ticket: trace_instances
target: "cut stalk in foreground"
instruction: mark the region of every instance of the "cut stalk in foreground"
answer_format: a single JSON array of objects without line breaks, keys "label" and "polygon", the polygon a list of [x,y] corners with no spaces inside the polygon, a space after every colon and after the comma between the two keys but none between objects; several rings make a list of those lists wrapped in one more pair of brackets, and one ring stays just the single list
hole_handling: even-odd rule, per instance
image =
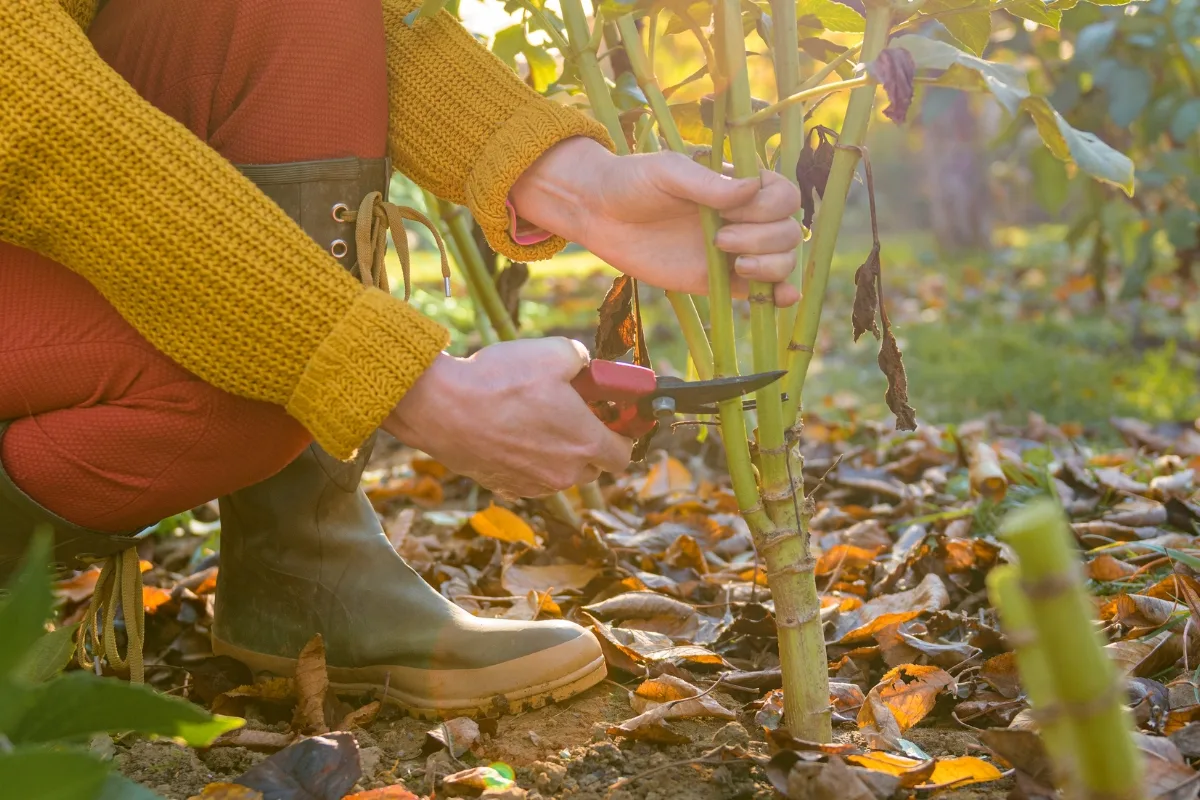
[{"label": "cut stalk in foreground", "polygon": [[1043,648],[1038,639],[1033,610],[1020,585],[1021,577],[1016,565],[1003,565],[994,568],[987,576],[988,595],[994,607],[999,610],[1005,635],[1015,654],[1021,685],[1036,716],[1040,733],[1053,764],[1055,788],[1065,790],[1073,772],[1074,748],[1073,733],[1057,699],[1053,676]]},{"label": "cut stalk in foreground", "polygon": [[1082,568],[1069,525],[1056,502],[1046,499],[1033,502],[1010,516],[1001,526],[1000,535],[1018,553],[1022,590],[1029,603],[1033,625],[1053,679],[1056,698],[1072,730],[1075,749],[1076,774],[1087,797],[1118,797],[1133,800],[1142,797],[1140,756],[1132,735],[1134,720],[1124,705],[1124,688],[1094,626],[1093,607],[1082,582]]}]

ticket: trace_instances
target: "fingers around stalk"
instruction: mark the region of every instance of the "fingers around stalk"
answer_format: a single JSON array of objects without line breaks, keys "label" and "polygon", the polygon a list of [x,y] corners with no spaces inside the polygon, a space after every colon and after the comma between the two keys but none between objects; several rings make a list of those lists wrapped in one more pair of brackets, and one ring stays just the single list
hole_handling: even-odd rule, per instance
[{"label": "fingers around stalk", "polygon": [[795,268],[796,262],[794,251],[789,251],[759,255],[739,255],[733,261],[733,268],[737,275],[745,279],[773,283],[784,281],[789,277]]},{"label": "fingers around stalk", "polygon": [[761,223],[733,223],[723,226],[717,234],[715,243],[720,250],[737,255],[747,254],[762,255],[792,253],[802,240],[803,232],[800,223],[790,216],[773,222]]},{"label": "fingers around stalk", "polygon": [[743,205],[729,208],[722,211],[722,218],[729,222],[752,223],[768,223],[791,217],[801,208],[802,198],[800,190],[779,173],[764,170],[761,174],[762,183],[761,187],[750,201]]},{"label": "fingers around stalk", "polygon": [[751,202],[759,191],[761,185],[759,179],[737,179],[719,174],[681,154],[666,151],[647,157],[654,159],[648,176],[666,193],[702,205],[721,210],[736,208]]}]

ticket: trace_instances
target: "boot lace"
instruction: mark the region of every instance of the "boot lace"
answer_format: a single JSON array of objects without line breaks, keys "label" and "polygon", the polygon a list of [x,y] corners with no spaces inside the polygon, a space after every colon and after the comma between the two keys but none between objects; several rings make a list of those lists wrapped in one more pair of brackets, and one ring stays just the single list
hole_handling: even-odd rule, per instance
[{"label": "boot lace", "polygon": [[394,204],[385,200],[381,192],[376,191],[364,196],[358,210],[346,213],[344,219],[355,222],[355,235],[357,250],[357,262],[351,272],[359,277],[365,285],[389,290],[384,260],[387,248],[387,233],[390,228],[403,276],[405,302],[411,297],[411,279],[410,272],[411,256],[403,220],[409,220],[421,224],[430,231],[438,247],[445,294],[450,296],[450,272],[445,244],[435,225],[429,218],[412,208]]},{"label": "boot lace", "polygon": [[[103,560],[103,566],[76,641],[76,659],[81,668],[100,673],[101,653],[115,671],[129,674],[132,683],[144,683],[144,607],[139,559],[136,548],[131,547]],[[117,606],[123,607],[127,638],[126,657],[122,659],[117,643],[115,624]],[[88,655],[89,644],[93,657]]]}]

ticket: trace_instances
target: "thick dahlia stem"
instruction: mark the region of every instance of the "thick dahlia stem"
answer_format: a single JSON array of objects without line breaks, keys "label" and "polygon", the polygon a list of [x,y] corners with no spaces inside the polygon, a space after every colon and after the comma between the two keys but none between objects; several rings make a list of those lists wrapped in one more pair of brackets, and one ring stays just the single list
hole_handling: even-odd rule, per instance
[{"label": "thick dahlia stem", "polygon": [[[773,21],[771,46],[777,94],[781,98],[799,91],[800,73],[796,3],[791,0],[770,0]],[[777,171],[797,186],[796,170],[804,140],[804,124],[805,110],[802,104],[780,111],[781,123],[780,145],[777,154]],[[798,308],[794,305],[779,310],[778,326],[780,367],[787,368],[787,346]],[[804,242],[796,249],[796,268],[789,280],[797,289],[802,289]],[[795,214],[796,222],[803,222],[803,209]]]},{"label": "thick dahlia stem", "polygon": [[[802,280],[803,294],[788,350],[787,400],[784,411],[785,419],[796,419],[807,372],[812,360],[831,263],[845,207],[846,198],[859,158],[857,151],[839,148],[835,154],[813,230]],[[838,142],[843,145],[862,146],[870,122],[876,84],[869,82],[852,91]],[[874,0],[868,4],[862,55],[864,63],[873,60],[886,45],[891,17],[891,5]]]},{"label": "thick dahlia stem", "polygon": [[999,610],[1005,635],[1015,654],[1021,685],[1038,723],[1039,730],[1053,764],[1055,788],[1066,791],[1072,782],[1074,754],[1073,733],[1057,699],[1052,673],[1043,648],[1038,639],[1033,610],[1021,587],[1021,573],[1015,565],[1002,565],[991,570],[986,579],[988,593],[992,603]]},{"label": "thick dahlia stem", "polygon": [[1082,568],[1072,532],[1057,502],[1042,498],[1009,515],[1000,528],[1000,537],[1012,545],[1019,558],[1020,587],[1029,604],[1032,622],[1052,677],[1057,702],[1074,735],[1076,775],[1086,798],[1110,797],[1137,800],[1143,797],[1141,757],[1133,737],[1133,718],[1124,704],[1125,689],[1094,625],[1094,607],[1083,585]]},{"label": "thick dahlia stem", "polygon": [[[756,399],[761,480],[760,503],[764,504],[772,527],[752,531],[767,567],[767,576],[775,608],[784,692],[785,716],[789,730],[798,737],[828,742],[832,737],[827,664],[812,560],[802,526],[793,475],[789,463],[790,442],[786,434],[778,383],[758,391]],[[718,28],[718,57],[728,81],[725,97],[727,113],[742,119],[749,117],[752,107],[739,0],[719,0],[715,17]],[[750,290],[753,365],[756,372],[772,371],[780,366],[773,285],[752,280]],[[731,128],[730,139],[735,175],[743,179],[760,176],[753,128],[744,125]],[[727,448],[736,444],[726,439]]]}]

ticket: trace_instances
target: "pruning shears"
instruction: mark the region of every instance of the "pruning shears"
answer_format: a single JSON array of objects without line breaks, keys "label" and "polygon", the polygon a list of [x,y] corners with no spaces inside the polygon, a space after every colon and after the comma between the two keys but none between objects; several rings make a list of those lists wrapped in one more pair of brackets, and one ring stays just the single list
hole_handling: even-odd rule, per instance
[{"label": "pruning shears", "polygon": [[[572,381],[573,386],[601,421],[612,430],[633,439],[639,439],[652,431],[659,420],[668,418],[678,413],[693,414],[717,414],[718,403],[746,395],[770,384],[785,375],[787,371],[781,370],[696,381],[689,381],[667,376],[659,376],[651,369],[628,363],[593,359]],[[744,408],[754,408],[754,400],[743,401]]]}]

